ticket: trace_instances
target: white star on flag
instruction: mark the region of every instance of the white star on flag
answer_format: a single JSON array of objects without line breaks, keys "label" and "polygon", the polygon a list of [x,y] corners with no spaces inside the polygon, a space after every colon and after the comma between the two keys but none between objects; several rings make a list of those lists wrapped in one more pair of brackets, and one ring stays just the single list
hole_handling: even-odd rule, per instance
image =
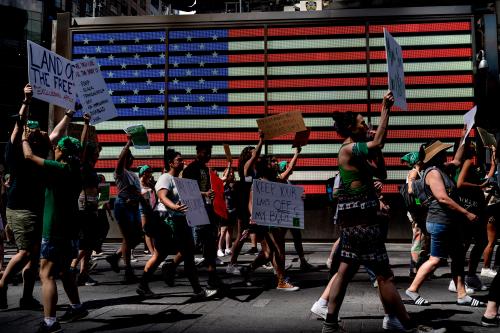
[{"label": "white star on flag", "polygon": [[161,37],[160,40],[160,42],[165,42],[165,37]]},{"label": "white star on flag", "polygon": [[166,89],[161,88],[163,89],[159,89],[159,94],[164,94],[165,90]]},{"label": "white star on flag", "polygon": [[152,64],[151,63],[147,63],[147,68],[152,68]]},{"label": "white star on flag", "polygon": [[218,36],[216,35],[214,35],[212,36],[213,40],[217,40],[218,38]]},{"label": "white star on flag", "polygon": [[113,78],[114,74],[113,72],[108,72],[107,75],[109,78]]},{"label": "white star on flag", "polygon": [[89,44],[89,39],[87,38],[84,39],[84,44]]},{"label": "white star on flag", "polygon": [[211,106],[212,110],[216,110],[218,107],[219,106],[215,104]]},{"label": "white star on flag", "polygon": [[201,62],[199,63],[200,67],[204,67],[205,65],[205,63],[203,62]]},{"label": "white star on flag", "polygon": [[141,42],[140,41],[140,39],[139,38],[135,38],[134,42],[137,43]]},{"label": "white star on flag", "polygon": [[89,56],[88,55],[84,55],[83,59],[89,59]]},{"label": "white star on flag", "polygon": [[159,107],[158,105],[158,109],[161,111],[164,111],[164,107],[165,106],[161,105]]},{"label": "white star on flag", "polygon": [[121,48],[122,52],[126,52],[127,50],[127,46],[121,46]]},{"label": "white star on flag", "polygon": [[110,89],[109,88],[108,93],[109,95],[113,95],[114,91]]},{"label": "white star on flag", "polygon": [[133,92],[134,95],[138,95],[139,91],[138,89],[134,89]]},{"label": "white star on flag", "polygon": [[212,54],[213,57],[217,57],[218,55],[218,53],[214,51]]},{"label": "white star on flag", "polygon": [[121,97],[120,100],[120,101],[122,104],[126,103],[126,98],[125,97]]},{"label": "white star on flag", "polygon": [[160,77],[164,77],[165,76],[165,72],[166,71],[163,70],[159,71],[159,75]]},{"label": "white star on flag", "polygon": [[185,88],[185,90],[187,94],[191,94],[192,89],[188,87],[189,88]]},{"label": "white star on flag", "polygon": [[200,84],[204,84],[205,82],[206,81],[202,78],[200,78],[199,82]]},{"label": "white star on flag", "polygon": [[176,44],[173,45],[174,50],[178,50],[179,48],[180,47]]},{"label": "white star on flag", "polygon": [[218,75],[218,70],[217,69],[213,69],[212,72],[213,75]]},{"label": "white star on flag", "polygon": [[187,39],[188,42],[191,42],[192,41],[192,37],[190,36],[188,36]]},{"label": "white star on flag", "polygon": [[176,77],[173,81],[172,79],[172,83],[174,84],[178,84],[179,82],[179,81]]},{"label": "white star on flag", "polygon": [[151,85],[152,84],[152,80],[149,79],[146,81],[147,85]]},{"label": "white star on flag", "polygon": [[111,53],[108,57],[109,60],[113,61],[114,59],[114,57]]},{"label": "white star on flag", "polygon": [[218,88],[217,87],[213,87],[215,88],[212,88],[212,93],[217,93],[218,92]]},{"label": "white star on flag", "polygon": [[98,46],[96,48],[96,53],[101,53],[101,48],[102,47]]},{"label": "white star on flag", "polygon": [[126,85],[127,82],[125,80],[121,80],[120,83],[122,85]]},{"label": "white star on flag", "polygon": [[179,97],[177,96],[172,96],[172,102],[178,102]]},{"label": "white star on flag", "polygon": [[121,66],[122,69],[126,69],[127,65],[128,64],[122,63]]},{"label": "white star on flag", "polygon": [[139,76],[139,72],[137,70],[135,71],[134,71],[133,75],[134,73],[134,76],[138,77]]},{"label": "white star on flag", "polygon": [[132,107],[133,111],[137,112],[139,109],[140,108],[136,105],[134,105],[133,109]]},{"label": "white star on flag", "polygon": [[204,44],[200,44],[199,47],[199,49],[205,49],[205,45]]},{"label": "white star on flag", "polygon": [[109,44],[114,44],[114,39],[112,38],[109,39]]},{"label": "white star on flag", "polygon": [[134,56],[135,59],[139,59],[140,57],[140,55],[136,53]]},{"label": "white star on flag", "polygon": [[152,45],[148,45],[147,48],[148,51],[152,51],[153,49]]},{"label": "white star on flag", "polygon": [[192,108],[189,104],[185,106],[186,110],[190,110]]},{"label": "white star on flag", "polygon": [[199,95],[199,100],[200,102],[204,102],[205,98],[202,94],[200,97]]},{"label": "white star on flag", "polygon": [[174,67],[178,67],[179,65],[179,63],[178,62],[174,62],[173,65]]},{"label": "white star on flag", "polygon": [[162,53],[158,56],[163,59],[164,57],[165,59],[165,54],[163,53]]},{"label": "white star on flag", "polygon": [[186,76],[191,76],[192,75],[192,71],[191,70],[187,70],[186,72]]},{"label": "white star on flag", "polygon": [[146,97],[145,101],[146,99],[146,103],[150,103],[152,99],[150,98],[152,97],[147,96],[149,97]]},{"label": "white star on flag", "polygon": [[192,56],[192,54],[188,52],[186,55],[187,58],[191,58]]}]

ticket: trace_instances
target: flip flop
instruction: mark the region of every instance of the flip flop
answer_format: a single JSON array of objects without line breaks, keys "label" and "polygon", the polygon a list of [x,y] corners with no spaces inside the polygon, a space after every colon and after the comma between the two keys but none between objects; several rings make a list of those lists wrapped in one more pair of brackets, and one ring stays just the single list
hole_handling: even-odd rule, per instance
[{"label": "flip flop", "polygon": [[430,304],[426,299],[420,296],[419,296],[414,300],[414,304],[418,306],[429,306]]},{"label": "flip flop", "polygon": [[469,301],[459,302],[455,303],[460,306],[478,307],[485,307],[486,305],[486,304],[476,299],[471,297]]}]

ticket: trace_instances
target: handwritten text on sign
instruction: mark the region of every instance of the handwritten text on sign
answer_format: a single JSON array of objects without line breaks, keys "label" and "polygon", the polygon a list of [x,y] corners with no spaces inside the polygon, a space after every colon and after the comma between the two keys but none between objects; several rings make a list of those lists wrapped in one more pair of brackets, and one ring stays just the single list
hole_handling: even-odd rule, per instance
[{"label": "handwritten text on sign", "polygon": [[28,40],[27,42],[28,58],[28,71],[29,81],[33,88],[33,97],[67,109],[73,109],[75,104],[76,92],[74,88],[73,75],[73,69],[72,62],[67,59]]},{"label": "handwritten text on sign", "polygon": [[83,107],[83,112],[91,115],[91,120],[90,122],[92,125],[100,123],[113,118],[117,116],[117,112],[110,96],[96,60],[94,59],[83,59],[74,62],[75,82],[80,102]]},{"label": "handwritten text on sign", "polygon": [[259,225],[283,227],[288,228],[297,228],[304,229],[304,202],[302,198],[303,192],[303,187],[260,180],[253,180],[252,195],[253,199],[252,208],[252,219]]},{"label": "handwritten text on sign", "polygon": [[270,139],[286,134],[290,133],[294,133],[307,130],[302,115],[300,111],[292,111],[258,119],[256,120],[259,128],[264,134],[264,139]]},{"label": "handwritten text on sign", "polygon": [[407,106],[406,97],[404,77],[403,56],[401,47],[389,32],[384,27],[384,34],[386,53],[388,72],[388,76],[389,88],[393,93],[395,100],[394,104],[403,110],[407,110]]},{"label": "handwritten text on sign", "polygon": [[210,224],[207,212],[205,206],[197,181],[190,179],[180,178],[174,177],[174,182],[177,188],[179,195],[181,203],[187,206],[186,216],[189,226],[194,226]]}]

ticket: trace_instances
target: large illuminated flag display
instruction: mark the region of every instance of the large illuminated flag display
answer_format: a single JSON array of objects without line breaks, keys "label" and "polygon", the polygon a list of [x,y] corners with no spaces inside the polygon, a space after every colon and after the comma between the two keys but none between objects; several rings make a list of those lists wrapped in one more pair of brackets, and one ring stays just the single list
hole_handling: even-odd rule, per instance
[{"label": "large illuminated flag display", "polygon": [[[323,193],[325,180],[332,176],[337,169],[336,156],[342,140],[332,129],[332,112],[359,111],[377,126],[381,100],[387,86],[383,28],[387,28],[401,46],[405,63],[405,78],[408,113],[395,108],[391,116],[388,138],[384,150],[389,171],[386,190],[394,192],[407,173],[398,160],[407,152],[415,151],[420,144],[434,138],[448,143],[459,137],[463,123],[463,116],[473,105],[471,33],[470,20],[469,21],[405,23],[379,25],[309,26],[302,25],[243,28],[172,29],[155,31],[109,32],[75,32],[73,36],[73,58],[96,57],[120,117],[97,126],[99,138],[104,148],[97,166],[110,181],[117,157],[126,139],[122,131],[127,125],[141,123],[147,128],[151,146],[149,151],[134,151],[137,165],[148,163],[159,170],[162,165],[164,145],[180,150],[189,160],[195,153],[194,145],[202,140],[214,144],[211,165],[221,171],[226,165],[223,143],[228,143],[236,160],[243,147],[256,144],[258,140],[256,119],[268,115],[297,110],[302,112],[306,126],[312,128],[309,143],[303,149],[291,182],[304,186],[306,193]],[[290,159],[292,155],[293,133],[266,142],[268,152],[277,156],[279,160]]]}]

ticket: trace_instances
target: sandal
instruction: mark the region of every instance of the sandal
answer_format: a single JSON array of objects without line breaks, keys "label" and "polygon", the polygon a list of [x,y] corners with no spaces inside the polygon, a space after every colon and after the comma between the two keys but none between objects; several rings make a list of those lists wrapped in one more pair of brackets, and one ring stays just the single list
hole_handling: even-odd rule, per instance
[{"label": "sandal", "polygon": [[418,306],[429,306],[430,304],[430,302],[429,302],[424,298],[420,296],[419,296],[414,300],[414,304]]},{"label": "sandal", "polygon": [[465,296],[467,297],[467,299],[461,302],[460,302],[457,300],[456,304],[460,306],[479,307],[485,307],[486,305],[485,303],[478,300],[469,296]]}]

